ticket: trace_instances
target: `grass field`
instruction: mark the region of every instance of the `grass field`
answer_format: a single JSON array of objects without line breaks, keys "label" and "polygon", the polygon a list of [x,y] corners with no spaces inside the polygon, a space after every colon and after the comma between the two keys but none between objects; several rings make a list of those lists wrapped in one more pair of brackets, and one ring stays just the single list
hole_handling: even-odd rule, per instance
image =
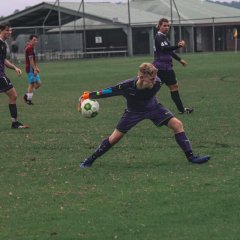
[{"label": "grass field", "polygon": [[186,69],[175,63],[175,68],[179,81],[182,99],[186,106],[194,106],[195,112],[191,115],[178,115],[176,109],[171,100],[167,87],[163,86],[158,96],[159,100],[172,111],[184,122],[185,129],[192,142],[194,153],[209,154],[213,157],[206,165],[192,165],[187,162],[184,155],[178,147],[170,130],[164,127],[158,129],[149,122],[143,122],[128,133],[122,141],[107,153],[96,161],[92,168],[80,170],[79,163],[87,156],[91,154],[96,147],[114,128],[125,107],[124,99],[120,97],[100,100],[100,115],[93,119],[85,119],[75,110],[78,98],[84,90],[95,90],[104,88],[135,75],[140,62],[152,61],[150,57],[128,58],[118,58],[40,63],[41,75],[43,86],[34,96],[34,106],[25,105],[22,99],[27,87],[26,74],[19,80],[12,71],[7,71],[19,95],[18,102],[19,120],[30,125],[28,130],[10,130],[10,119],[6,95],[0,95],[0,206],[0,240],[46,240],[50,239],[67,240],[108,240],[112,239],[131,240],[235,240],[240,239],[240,195],[239,188],[240,178],[239,125],[240,109],[239,105],[240,87],[240,55],[232,53],[220,53],[218,54],[188,54],[182,56],[189,64]]}]

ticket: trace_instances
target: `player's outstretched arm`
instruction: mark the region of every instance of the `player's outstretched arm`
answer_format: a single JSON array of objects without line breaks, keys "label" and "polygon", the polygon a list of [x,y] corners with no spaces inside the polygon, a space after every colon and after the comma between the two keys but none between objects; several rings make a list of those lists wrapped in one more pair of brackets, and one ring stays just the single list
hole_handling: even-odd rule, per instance
[{"label": "player's outstretched arm", "polygon": [[81,109],[81,103],[86,99],[92,99],[107,98],[109,97],[122,95],[123,91],[123,85],[119,84],[118,85],[104,89],[99,91],[87,92],[87,91],[83,93],[81,97],[79,99],[78,106],[78,110],[80,113]]}]

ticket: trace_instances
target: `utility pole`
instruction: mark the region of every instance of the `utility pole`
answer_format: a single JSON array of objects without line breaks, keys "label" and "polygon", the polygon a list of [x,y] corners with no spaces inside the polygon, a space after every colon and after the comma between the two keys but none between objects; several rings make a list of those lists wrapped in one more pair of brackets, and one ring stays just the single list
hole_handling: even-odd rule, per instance
[{"label": "utility pole", "polygon": [[61,23],[61,19],[60,4],[60,0],[56,0],[58,1],[58,15],[59,29],[59,38],[60,52],[60,59],[62,59],[62,49],[63,51],[62,46],[62,38]]},{"label": "utility pole", "polygon": [[85,54],[86,50],[86,31],[85,16],[85,5],[84,0],[82,0],[83,12],[83,17],[82,15],[83,19],[83,51]]},{"label": "utility pole", "polygon": [[128,54],[129,56],[133,56],[132,38],[132,32],[131,23],[130,8],[130,1],[128,0],[128,19],[127,34]]},{"label": "utility pole", "polygon": [[173,8],[172,3],[173,5],[172,1],[174,0],[170,0],[170,20],[171,18],[170,22],[171,20],[170,36],[170,41],[173,46],[174,44],[174,35],[173,20]]}]

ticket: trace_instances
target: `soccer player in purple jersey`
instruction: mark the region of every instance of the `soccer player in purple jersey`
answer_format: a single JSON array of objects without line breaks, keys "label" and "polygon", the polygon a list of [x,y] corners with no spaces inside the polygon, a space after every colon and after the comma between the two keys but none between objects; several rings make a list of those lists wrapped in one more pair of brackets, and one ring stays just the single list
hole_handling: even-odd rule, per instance
[{"label": "soccer player in purple jersey", "polygon": [[6,76],[5,71],[5,66],[8,68],[15,70],[18,76],[21,76],[22,72],[20,69],[10,62],[7,58],[7,45],[5,41],[9,38],[10,38],[12,31],[10,24],[11,23],[1,23],[0,26],[0,93],[4,92],[8,97],[9,99],[9,108],[12,121],[12,123],[11,127],[15,129],[19,129],[28,128],[28,126],[26,125],[21,124],[17,119],[17,108],[16,104],[17,94],[16,90],[13,86],[9,78]]},{"label": "soccer player in purple jersey", "polygon": [[81,111],[80,108],[82,101],[86,99],[94,99],[105,98],[115,96],[122,96],[126,98],[127,102],[127,108],[123,114],[116,127],[110,136],[103,140],[100,145],[92,155],[87,158],[80,164],[80,168],[86,168],[91,166],[95,160],[109,150],[114,145],[133,127],[141,121],[147,119],[151,120],[155,125],[159,127],[164,125],[172,129],[175,136],[176,141],[185,154],[189,162],[200,164],[206,162],[210,159],[210,156],[194,156],[190,142],[185,133],[182,122],[175,117],[170,111],[157,101],[156,94],[161,89],[161,82],[157,75],[157,69],[150,63],[144,63],[139,66],[138,76],[122,82],[112,87],[100,91],[86,92],[80,97],[78,105],[78,111]]},{"label": "soccer player in purple jersey", "polygon": [[157,27],[158,31],[155,37],[154,59],[153,64],[158,70],[158,76],[161,80],[163,82],[169,87],[171,93],[171,97],[175,104],[180,114],[187,113],[192,113],[194,108],[185,108],[180,98],[179,91],[179,87],[177,82],[175,73],[173,69],[173,65],[172,58],[180,62],[183,66],[187,66],[186,61],[180,58],[174,51],[174,50],[185,47],[185,43],[182,39],[176,46],[171,46],[169,41],[167,37],[168,31],[169,33],[170,24],[168,20],[164,18],[159,20]]}]

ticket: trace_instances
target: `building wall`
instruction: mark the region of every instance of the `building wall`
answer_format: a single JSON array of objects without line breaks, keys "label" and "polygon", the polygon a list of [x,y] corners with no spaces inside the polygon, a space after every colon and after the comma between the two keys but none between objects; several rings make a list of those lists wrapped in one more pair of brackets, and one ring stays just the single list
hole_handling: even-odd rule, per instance
[{"label": "building wall", "polygon": [[127,48],[127,37],[125,32],[121,29],[108,29],[106,30],[88,30],[86,33],[86,50],[89,51],[117,50],[126,50]]}]

